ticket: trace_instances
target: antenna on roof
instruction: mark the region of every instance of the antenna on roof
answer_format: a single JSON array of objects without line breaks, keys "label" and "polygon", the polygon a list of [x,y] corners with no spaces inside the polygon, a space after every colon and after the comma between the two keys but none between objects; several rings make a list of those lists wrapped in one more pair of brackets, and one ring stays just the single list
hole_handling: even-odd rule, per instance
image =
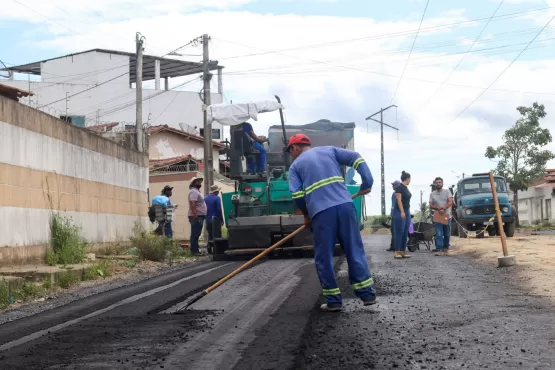
[{"label": "antenna on roof", "polygon": [[179,127],[180,125],[181,130],[189,134],[195,134],[195,128],[194,128],[189,125],[182,122],[179,122]]}]

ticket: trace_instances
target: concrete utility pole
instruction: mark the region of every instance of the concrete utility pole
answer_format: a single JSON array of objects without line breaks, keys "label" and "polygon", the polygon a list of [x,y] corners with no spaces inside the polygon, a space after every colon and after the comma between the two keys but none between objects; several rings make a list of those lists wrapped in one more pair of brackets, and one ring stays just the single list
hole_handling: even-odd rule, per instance
[{"label": "concrete utility pole", "polygon": [[65,110],[65,114],[66,120],[68,120],[68,116],[67,118],[68,112],[68,97],[69,93],[67,92],[66,91]]},{"label": "concrete utility pole", "polygon": [[144,150],[144,135],[142,119],[142,88],[143,66],[143,44],[144,38],[138,31],[136,34],[136,128],[137,150],[142,153]]},{"label": "concrete utility pole", "polygon": [[[381,134],[381,212],[382,216],[386,216],[385,193],[385,187],[384,150],[384,146],[383,129],[384,125],[393,129],[399,131],[398,128],[388,125],[383,122],[383,112],[393,107],[397,108],[397,105],[391,105],[367,117],[366,120],[372,120],[380,124]],[[377,116],[375,115],[380,114],[380,119],[379,121],[371,117]]]},{"label": "concrete utility pole", "polygon": [[207,34],[203,34],[202,38],[203,50],[203,60],[204,102],[203,108],[204,124],[204,188],[205,195],[209,195],[210,188],[213,184],[213,159],[212,130],[212,125],[207,118],[207,108],[211,103],[210,88],[211,74],[209,68],[209,42],[210,38]]}]

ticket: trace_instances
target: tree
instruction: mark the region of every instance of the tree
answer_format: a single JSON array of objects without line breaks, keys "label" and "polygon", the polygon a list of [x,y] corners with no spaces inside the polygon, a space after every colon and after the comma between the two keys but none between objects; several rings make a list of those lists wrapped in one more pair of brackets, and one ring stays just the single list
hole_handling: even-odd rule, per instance
[{"label": "tree", "polygon": [[420,209],[414,213],[414,222],[428,222],[428,221],[430,217],[431,211],[428,203],[422,203]]},{"label": "tree", "polygon": [[516,211],[516,221],[518,226],[518,191],[525,191],[533,180],[544,176],[547,162],[555,157],[552,152],[543,148],[552,141],[552,137],[548,129],[540,127],[540,120],[546,117],[545,107],[536,102],[530,107],[519,106],[517,109],[521,116],[511,128],[506,130],[502,138],[504,143],[496,148],[489,146],[486,150],[485,156],[490,159],[499,161],[495,172],[505,177],[514,195],[513,201]]}]

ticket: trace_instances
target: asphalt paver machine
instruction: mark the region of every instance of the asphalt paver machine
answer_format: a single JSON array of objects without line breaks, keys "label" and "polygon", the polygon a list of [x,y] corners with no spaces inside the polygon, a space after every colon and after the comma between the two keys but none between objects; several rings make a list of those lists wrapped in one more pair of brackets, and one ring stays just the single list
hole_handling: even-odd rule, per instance
[{"label": "asphalt paver machine", "polygon": [[[212,111],[209,115],[212,119],[230,127],[230,146],[227,152],[230,165],[230,177],[236,182],[234,191],[222,194],[224,217],[228,232],[227,238],[214,239],[214,246],[210,251],[214,260],[221,260],[233,255],[251,255],[259,253],[305,224],[301,211],[296,209],[288,184],[288,173],[291,162],[290,154],[284,151],[290,137],[298,133],[307,134],[311,139],[313,147],[330,145],[354,150],[354,123],[338,123],[322,120],[306,125],[293,126],[285,125],[282,104],[278,96],[275,101],[267,101],[243,104],[221,104],[209,107]],[[265,172],[257,174],[247,174],[245,162],[250,157],[257,160],[258,153],[253,147],[253,139],[244,133],[243,124],[249,117],[256,119],[257,113],[279,111],[281,124],[270,127],[265,146],[267,150]],[[312,255],[313,251],[311,230],[305,230],[276,250],[273,255]],[[361,231],[363,227],[364,196],[354,200],[358,215]],[[351,194],[357,193],[359,185],[347,185]],[[344,167],[343,172],[344,177],[348,170]]]}]

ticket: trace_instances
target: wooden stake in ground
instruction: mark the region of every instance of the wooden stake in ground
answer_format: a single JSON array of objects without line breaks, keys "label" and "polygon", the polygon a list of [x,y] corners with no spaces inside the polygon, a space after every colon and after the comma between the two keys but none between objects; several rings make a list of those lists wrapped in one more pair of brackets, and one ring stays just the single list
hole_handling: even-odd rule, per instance
[{"label": "wooden stake in ground", "polygon": [[490,170],[489,176],[492,194],[494,202],[497,221],[498,227],[498,234],[500,235],[503,253],[503,257],[498,257],[498,267],[508,267],[516,264],[516,260],[515,256],[508,256],[508,250],[506,240],[506,236],[504,231],[501,212],[499,207],[499,203],[497,193],[496,185],[493,174]]}]

